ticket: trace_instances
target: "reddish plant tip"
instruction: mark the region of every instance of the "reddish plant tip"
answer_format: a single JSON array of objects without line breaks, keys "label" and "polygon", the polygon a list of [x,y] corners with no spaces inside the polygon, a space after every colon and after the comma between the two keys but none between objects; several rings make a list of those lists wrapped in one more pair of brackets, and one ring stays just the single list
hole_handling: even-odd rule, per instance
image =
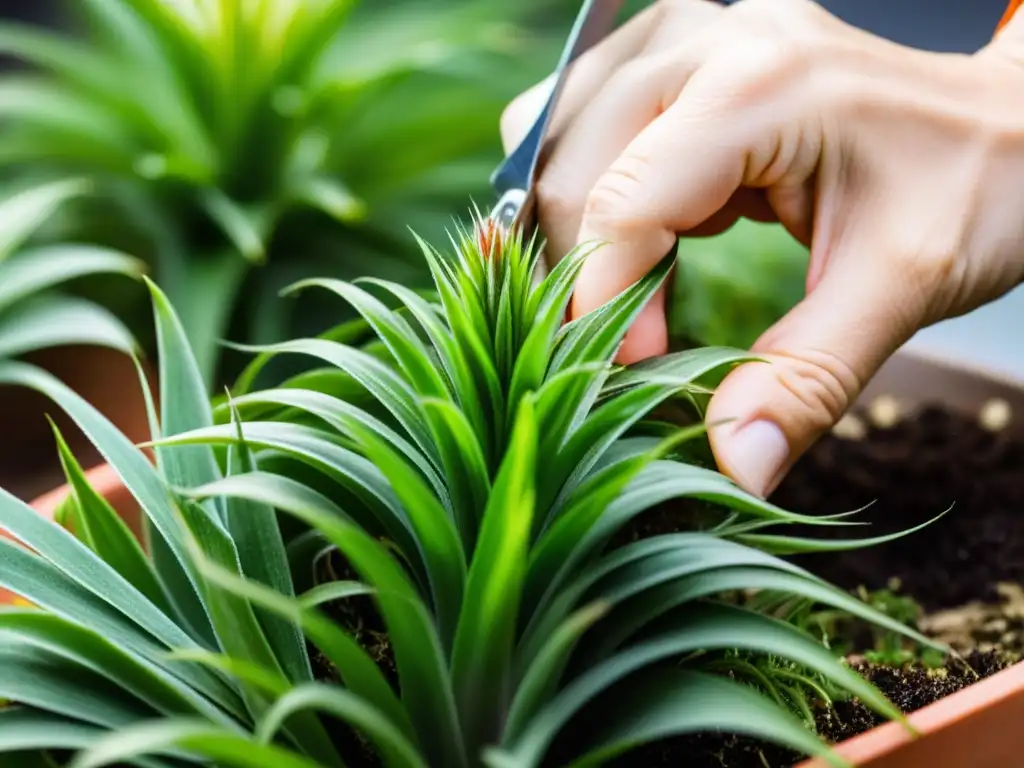
[{"label": "reddish plant tip", "polygon": [[497,222],[490,218],[486,218],[479,221],[476,226],[476,233],[477,245],[484,258],[489,260],[501,253],[503,246],[503,233]]}]

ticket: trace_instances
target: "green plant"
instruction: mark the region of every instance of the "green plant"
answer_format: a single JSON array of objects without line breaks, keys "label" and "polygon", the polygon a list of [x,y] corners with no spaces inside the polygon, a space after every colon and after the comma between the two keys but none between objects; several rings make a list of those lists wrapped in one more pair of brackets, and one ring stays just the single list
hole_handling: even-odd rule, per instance
[{"label": "green plant", "polygon": [[[794,515],[746,494],[721,474],[682,461],[678,449],[703,434],[702,426],[681,429],[653,418],[652,409],[674,397],[699,403],[716,377],[748,356],[727,348],[700,349],[621,369],[611,360],[627,326],[669,273],[670,259],[603,308],[561,327],[564,313],[587,248],[569,255],[537,286],[532,281],[538,250],[487,228],[458,236],[454,253],[443,255],[423,245],[439,296],[434,303],[393,282],[308,280],[293,288],[333,291],[363,316],[320,336],[263,348],[234,392],[212,409],[185,336],[164,294],[153,290],[160,358],[161,414],[153,414],[156,467],[92,408],[48,375],[23,364],[0,365],[0,381],[31,385],[57,401],[96,445],[139,503],[148,522],[149,560],[62,447],[82,540],[0,493],[0,524],[34,551],[2,542],[0,584],[44,610],[8,609],[0,613],[0,695],[19,704],[0,712],[0,750],[83,750],[70,764],[77,768],[126,763],[157,767],[190,763],[307,768],[352,764],[359,756],[339,748],[344,722],[390,766],[537,766],[555,752],[571,765],[593,765],[640,744],[674,734],[720,728],[781,742],[808,753],[828,750],[788,707],[714,670],[706,655],[739,651],[786,661],[774,668],[849,690],[888,717],[900,717],[893,706],[810,635],[794,625],[716,596],[747,589],[771,590],[838,607],[925,642],[923,637],[770,552],[805,548],[838,549],[871,543],[796,539],[764,531],[790,522],[843,525],[844,519]],[[710,530],[671,532],[611,547],[611,537],[651,507],[690,498],[714,502],[719,513]],[[394,679],[326,608],[359,600],[378,611],[394,663]],[[271,390],[248,391],[247,384],[267,361],[284,354],[310,355],[323,365]],[[354,576],[314,584],[311,565],[331,551]],[[306,640],[343,683],[314,678]]]},{"label": "green plant", "polygon": [[[758,595],[747,605],[789,621],[818,636],[840,655],[862,654],[869,663],[892,667],[899,667],[909,663],[921,664],[926,667],[941,667],[947,662],[947,650],[931,644],[922,644],[900,632],[861,619],[845,611],[815,606],[811,601],[775,594]],[[870,590],[863,586],[854,591],[857,597],[868,606],[904,626],[918,628],[918,623],[924,614],[923,608],[912,596],[899,593],[900,579],[892,578],[886,588]]]},{"label": "green plant", "polygon": [[525,33],[515,24],[540,3],[497,4],[494,0],[398,0],[362,3],[352,0],[76,0],[67,4],[69,14],[82,20],[80,36],[12,23],[0,23],[0,51],[34,66],[0,76],[0,170],[27,181],[85,175],[94,180],[97,194],[50,226],[52,237],[104,243],[146,259],[179,311],[207,383],[215,382],[220,359],[218,339],[228,336],[261,343],[292,337],[288,325],[318,317],[308,307],[294,318],[274,296],[281,287],[313,273],[350,277],[375,273],[402,282],[427,279],[414,243],[395,221],[438,235],[471,194],[486,195],[489,171],[498,158],[497,118],[506,101],[555,62],[549,36]]},{"label": "green plant", "polygon": [[66,180],[8,194],[0,200],[0,361],[47,348],[74,344],[106,346],[129,353],[135,351],[135,343],[130,333],[108,310],[86,299],[56,291],[58,287],[77,279],[97,275],[139,275],[142,267],[137,261],[121,253],[85,244],[38,245],[28,243],[39,226],[61,205],[88,190],[88,184],[79,180]]}]

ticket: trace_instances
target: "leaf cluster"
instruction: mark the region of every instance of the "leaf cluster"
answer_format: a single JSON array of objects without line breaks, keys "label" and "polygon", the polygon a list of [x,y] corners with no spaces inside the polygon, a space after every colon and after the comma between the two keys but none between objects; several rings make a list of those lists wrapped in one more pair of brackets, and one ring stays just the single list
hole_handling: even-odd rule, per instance
[{"label": "leaf cluster", "polygon": [[[704,425],[682,428],[655,415],[666,402],[699,407],[717,376],[750,356],[736,349],[702,348],[623,368],[612,361],[628,325],[668,277],[670,258],[606,305],[568,324],[563,321],[576,277],[592,248],[579,248],[538,281],[536,244],[483,227],[458,232],[445,254],[422,242],[437,293],[433,299],[386,280],[306,280],[292,289],[333,293],[361,316],[326,333],[262,347],[232,393],[211,406],[184,331],[164,293],[153,289],[160,362],[160,411],[152,411],[154,463],[80,398],[47,374],[18,362],[0,365],[0,383],[24,383],[52,397],[95,444],[139,504],[147,523],[145,548],[135,543],[109,505],[92,490],[73,456],[61,450],[73,491],[77,537],[0,493],[0,525],[25,546],[0,540],[0,584],[37,607],[0,610],[0,696],[18,703],[0,712],[0,750],[75,750],[74,768],[114,764],[336,767],[358,763],[339,746],[337,720],[359,735],[387,767],[492,766],[597,765],[645,743],[690,732],[725,729],[833,758],[806,723],[804,694],[845,690],[888,717],[899,718],[894,706],[812,635],[765,603],[738,604],[729,594],[755,592],[831,606],[927,643],[912,630],[773,553],[855,547],[875,540],[818,542],[766,531],[788,524],[846,525],[846,518],[798,516],[747,494],[724,476],[686,460],[686,447],[703,436]],[[615,543],[617,535],[646,512],[691,501],[711,503],[711,524]],[[369,599],[381,618],[394,662],[394,680],[328,606]],[[264,365],[287,354],[310,357],[317,366],[270,389],[249,388]],[[312,565],[334,552],[354,576],[317,584]],[[314,676],[310,651],[330,662],[338,681]]]},{"label": "leaf cluster", "polygon": [[71,179],[7,193],[0,201],[0,361],[53,347],[74,344],[104,346],[131,354],[136,349],[132,335],[110,311],[89,300],[62,292],[58,288],[77,279],[98,275],[122,275],[136,277],[143,271],[139,262],[119,252],[93,245],[72,243],[42,245],[31,242],[39,227],[63,204],[87,191],[88,185],[80,179]]},{"label": "leaf cluster", "polygon": [[79,21],[75,35],[12,22],[0,23],[0,52],[30,66],[0,75],[0,173],[27,186],[85,176],[95,188],[86,201],[71,207],[51,226],[51,238],[100,243],[143,257],[178,309],[207,382],[213,382],[219,361],[218,340],[229,335],[263,342],[284,338],[291,319],[284,304],[272,301],[280,288],[304,275],[381,274],[396,280],[425,279],[414,245],[395,221],[437,234],[470,195],[482,193],[498,150],[496,127],[503,104],[542,72],[523,71],[522,61],[543,67],[548,40],[525,35],[519,24],[540,4],[533,0],[495,8],[493,0],[358,2],[354,0],[77,0],[67,3],[68,14]]}]

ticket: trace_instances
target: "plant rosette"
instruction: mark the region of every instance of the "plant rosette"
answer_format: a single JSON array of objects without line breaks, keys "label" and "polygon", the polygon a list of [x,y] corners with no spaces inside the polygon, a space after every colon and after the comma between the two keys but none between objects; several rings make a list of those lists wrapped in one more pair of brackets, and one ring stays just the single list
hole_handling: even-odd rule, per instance
[{"label": "plant rosette", "polygon": [[[795,523],[826,529],[849,524],[848,518],[796,515],[752,496],[698,460],[706,448],[701,407],[716,380],[750,354],[726,348],[695,349],[624,368],[612,362],[626,328],[670,273],[670,258],[601,309],[562,325],[576,276],[591,249],[579,248],[536,283],[539,249],[520,240],[460,231],[447,254],[422,244],[437,289],[434,301],[388,281],[307,280],[291,289],[333,292],[362,316],[320,335],[261,348],[231,394],[212,404],[181,324],[164,294],[152,287],[162,400],[151,412],[155,461],[80,397],[51,376],[22,362],[0,365],[0,381],[30,386],[52,398],[96,446],[141,510],[146,550],[83,472],[58,432],[58,444],[72,494],[62,513],[75,535],[8,495],[0,495],[0,526],[24,546],[3,539],[0,585],[37,607],[0,611],[0,697],[14,703],[0,711],[0,751],[74,753],[70,766],[219,764],[305,767],[354,765],[363,753],[389,767],[596,765],[670,736],[714,730],[751,735],[844,765],[814,733],[811,702],[853,695],[888,718],[901,720],[898,710],[802,625],[778,616],[778,605],[824,604],[929,645],[928,639],[776,554],[811,549],[838,551],[881,541],[793,538],[783,531]],[[249,388],[262,367],[282,355],[311,356],[318,365],[272,389]],[[642,515],[669,503],[688,511],[672,532],[619,539]],[[360,628],[336,615],[355,605],[369,606],[380,622],[387,653],[372,653]],[[666,419],[661,410],[691,410],[690,427]],[[320,579],[326,559],[337,565],[334,579]]]},{"label": "plant rosette", "polygon": [[0,22],[0,52],[27,65],[0,75],[1,168],[30,180],[88,176],[96,192],[50,226],[53,238],[104,243],[143,257],[180,314],[207,384],[222,381],[220,339],[230,336],[260,343],[294,337],[289,328],[314,314],[307,302],[301,314],[274,298],[281,287],[307,275],[356,276],[371,270],[396,282],[427,281],[414,241],[395,222],[438,234],[469,197],[487,193],[486,181],[498,150],[495,128],[504,105],[533,78],[540,79],[553,39],[524,27],[543,4],[535,0],[505,4],[497,14],[492,0],[393,0],[387,3],[350,0],[213,0],[76,0],[65,4],[76,34],[8,21]]}]

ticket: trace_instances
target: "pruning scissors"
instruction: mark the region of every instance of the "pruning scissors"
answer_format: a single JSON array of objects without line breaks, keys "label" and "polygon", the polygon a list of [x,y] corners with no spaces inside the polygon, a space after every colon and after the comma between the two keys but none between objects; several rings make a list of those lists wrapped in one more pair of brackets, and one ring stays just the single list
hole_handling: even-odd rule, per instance
[{"label": "pruning scissors", "polygon": [[524,139],[495,170],[490,181],[499,198],[489,217],[507,235],[515,225],[527,230],[535,225],[536,200],[534,186],[536,180],[538,161],[550,140],[548,135],[552,117],[565,83],[569,68],[578,57],[609,34],[614,25],[624,0],[584,0],[562,52],[554,76],[554,85],[546,103]]}]

